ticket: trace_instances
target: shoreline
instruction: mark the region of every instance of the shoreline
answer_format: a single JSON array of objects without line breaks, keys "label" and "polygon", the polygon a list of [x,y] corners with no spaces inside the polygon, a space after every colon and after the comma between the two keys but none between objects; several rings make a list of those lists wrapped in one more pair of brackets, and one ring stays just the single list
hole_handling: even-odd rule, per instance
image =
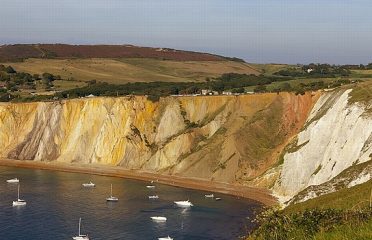
[{"label": "shoreline", "polygon": [[272,196],[269,190],[265,189],[225,183],[219,182],[214,182],[202,179],[159,174],[136,170],[129,170],[119,167],[94,164],[73,164],[49,162],[42,162],[30,160],[20,160],[0,159],[0,166],[16,167],[36,169],[77,173],[116,177],[146,181],[150,181],[155,180],[159,183],[172,186],[213,192],[235,196],[257,201],[267,206],[272,206],[278,203],[274,196]]}]

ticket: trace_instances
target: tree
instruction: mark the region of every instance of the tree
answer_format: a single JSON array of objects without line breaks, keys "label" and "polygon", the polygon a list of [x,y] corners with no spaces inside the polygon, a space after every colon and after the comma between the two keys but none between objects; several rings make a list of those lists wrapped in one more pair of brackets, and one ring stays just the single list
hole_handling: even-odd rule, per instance
[{"label": "tree", "polygon": [[287,91],[287,92],[292,90],[292,89],[291,85],[287,82],[280,84],[280,88],[279,86],[280,91]]},{"label": "tree", "polygon": [[42,76],[43,80],[46,80],[50,82],[50,81],[54,81],[55,79],[55,78],[52,74],[48,73],[43,73]]},{"label": "tree", "polygon": [[40,75],[38,74],[33,74],[33,78],[36,82],[36,80],[40,80]]},{"label": "tree", "polygon": [[7,66],[5,69],[5,70],[8,74],[12,74],[17,72],[10,66]]},{"label": "tree", "polygon": [[236,89],[235,90],[234,88],[232,92],[235,93],[244,93],[245,91],[246,90],[242,87]]},{"label": "tree", "polygon": [[254,88],[254,92],[258,93],[267,92],[267,89],[265,85],[258,85],[258,86]]}]

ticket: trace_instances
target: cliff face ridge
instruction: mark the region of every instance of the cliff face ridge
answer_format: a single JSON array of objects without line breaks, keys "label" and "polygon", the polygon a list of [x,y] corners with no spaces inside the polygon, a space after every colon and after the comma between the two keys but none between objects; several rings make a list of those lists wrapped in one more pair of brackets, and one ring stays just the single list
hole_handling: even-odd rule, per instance
[{"label": "cliff face ridge", "polygon": [[[278,168],[279,176],[273,188],[274,192],[284,202],[299,202],[341,189],[363,183],[371,179],[372,175],[372,135],[372,125],[371,102],[362,103],[356,102],[350,102],[350,96],[352,89],[324,93],[320,98],[312,110],[303,128],[292,143],[292,145],[285,151],[283,164]],[[296,194],[300,195],[293,198]]]},{"label": "cliff face ridge", "polygon": [[129,169],[136,169],[165,174],[200,178],[223,182],[260,185],[252,181],[276,164],[279,154],[291,139],[299,132],[319,95],[307,93],[301,97],[288,93],[235,96],[191,97],[163,98],[158,102],[149,101],[146,97],[100,98],[88,98],[54,102],[16,103],[0,103],[0,158],[41,161],[49,162],[53,161],[69,163],[89,163],[119,166]]}]

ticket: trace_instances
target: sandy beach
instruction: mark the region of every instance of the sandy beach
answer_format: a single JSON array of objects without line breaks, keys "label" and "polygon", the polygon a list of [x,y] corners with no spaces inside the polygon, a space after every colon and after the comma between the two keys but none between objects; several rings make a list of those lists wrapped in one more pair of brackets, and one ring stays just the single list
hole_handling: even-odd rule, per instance
[{"label": "sandy beach", "polygon": [[194,178],[188,178],[177,176],[164,175],[141,171],[124,169],[116,166],[107,166],[95,164],[74,164],[43,162],[24,160],[20,160],[0,159],[0,166],[4,166],[28,168],[79,173],[118,177],[132,179],[147,181],[155,181],[163,184],[180,187],[201,190],[226,194],[258,201],[265,205],[271,206],[277,203],[276,199],[272,196],[268,190],[264,189],[231,184],[218,182],[214,182],[202,179]]}]

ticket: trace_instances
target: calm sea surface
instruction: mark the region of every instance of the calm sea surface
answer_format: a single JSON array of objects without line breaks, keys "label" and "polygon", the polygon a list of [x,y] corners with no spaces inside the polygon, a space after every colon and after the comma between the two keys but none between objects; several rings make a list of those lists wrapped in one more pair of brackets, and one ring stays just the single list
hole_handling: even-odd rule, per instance
[{"label": "calm sea surface", "polygon": [[[6,167],[0,167],[0,240],[16,240],[70,239],[77,234],[79,216],[82,220],[82,232],[89,235],[91,239],[114,240],[118,239],[133,240],[137,239],[144,240],[170,236],[177,240],[197,240],[208,239],[212,240],[227,239],[236,239],[246,233],[252,226],[248,218],[252,219],[261,206],[257,202],[220,194],[214,195],[222,198],[222,201],[216,201],[203,197],[207,192],[180,188],[157,184],[155,189],[151,190],[146,188],[147,182],[92,175]],[[22,207],[12,207],[12,202],[17,196],[17,184],[7,184],[6,180],[17,176],[20,180],[21,198],[27,201],[27,205]],[[188,209],[177,208],[173,203],[173,201],[190,199],[195,206]],[[119,198],[118,203],[106,203],[105,198],[110,194],[110,184],[113,184],[113,195]],[[150,216],[163,216],[168,217],[166,223],[156,223],[151,221]],[[96,188],[88,189],[84,188],[80,185],[91,180],[96,184]],[[160,195],[158,200],[149,200],[148,195]]]}]

